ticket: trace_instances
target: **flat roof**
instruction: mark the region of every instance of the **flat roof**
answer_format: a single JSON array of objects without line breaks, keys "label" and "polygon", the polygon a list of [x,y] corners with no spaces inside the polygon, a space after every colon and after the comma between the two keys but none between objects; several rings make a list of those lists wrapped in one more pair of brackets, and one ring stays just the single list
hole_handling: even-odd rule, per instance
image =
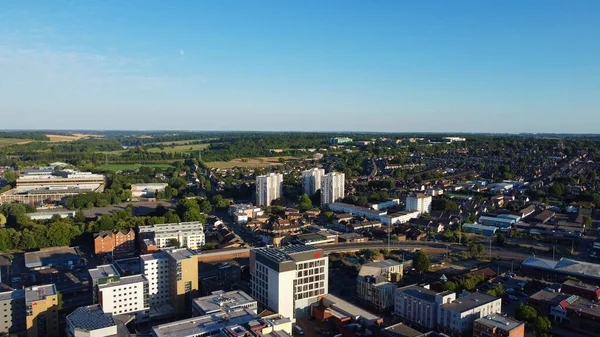
[{"label": "flat roof", "polygon": [[65,247],[60,247],[44,248],[39,251],[31,252],[24,253],[25,261],[25,265],[36,264],[41,264],[45,262],[50,261],[57,259],[78,259],[80,258],[75,248],[69,247],[63,246]]},{"label": "flat roof", "polygon": [[458,298],[450,303],[442,304],[442,307],[452,311],[458,312],[462,312],[470,310],[495,301],[502,299],[482,293],[476,292],[475,293],[471,293],[463,297]]},{"label": "flat roof", "polygon": [[91,279],[96,280],[102,278],[110,277],[115,276],[120,276],[120,275],[117,270],[113,264],[109,264],[107,265],[101,265],[94,269],[89,269],[88,271],[90,275]]},{"label": "flat roof", "polygon": [[43,300],[48,296],[52,296],[57,294],[56,286],[53,284],[46,285],[34,286],[25,289],[25,294],[26,302],[31,302]]},{"label": "flat roof", "polygon": [[242,305],[256,304],[256,300],[243,291],[237,290],[238,291],[222,292],[223,291],[215,292],[211,295],[193,299],[193,306],[196,306],[206,313],[209,313],[224,309],[233,309]]},{"label": "flat roof", "polygon": [[521,266],[544,270],[553,271],[559,273],[587,278],[600,279],[600,264],[598,264],[580,261],[562,258],[558,261],[555,261],[533,257],[528,257]]},{"label": "flat roof", "polygon": [[16,289],[18,290],[8,291],[0,293],[0,301],[4,301],[16,299],[20,299],[25,298],[25,291],[22,289]]},{"label": "flat roof", "polygon": [[423,335],[423,333],[408,326],[402,323],[399,323],[385,328],[384,330],[384,334],[389,336],[392,337],[418,337]]},{"label": "flat roof", "polygon": [[166,254],[172,258],[178,261],[184,260],[192,257],[197,255],[193,251],[187,248],[181,248],[179,249],[175,249],[165,250]]},{"label": "flat roof", "polygon": [[495,327],[506,331],[510,331],[524,324],[524,323],[516,320],[512,318],[508,317],[495,313],[484,317],[480,318],[474,321],[480,324],[490,327]]},{"label": "flat roof", "polygon": [[185,337],[193,335],[199,335],[210,332],[219,331],[223,328],[230,326],[245,324],[253,320],[261,318],[252,311],[248,309],[240,309],[227,313],[221,312],[182,320],[156,326],[151,329],[156,337]]},{"label": "flat roof", "polygon": [[89,331],[115,326],[116,328],[116,324],[111,315],[104,313],[100,304],[76,308],[72,313],[67,316],[67,319],[71,325],[78,329]]},{"label": "flat roof", "polygon": [[381,318],[361,308],[343,300],[331,294],[327,294],[322,297],[327,302],[331,302],[329,306],[325,306],[330,310],[336,311],[338,314],[342,314],[344,316],[358,316],[363,318],[367,320],[377,320]]},{"label": "flat roof", "polygon": [[147,278],[143,275],[133,275],[129,276],[121,277],[118,281],[114,281],[109,283],[103,284],[98,286],[99,289],[102,289],[114,287],[130,284],[138,283],[142,282],[147,281]]},{"label": "flat roof", "polygon": [[435,302],[435,298],[438,293],[429,289],[416,285],[408,285],[410,286],[403,287],[398,289],[398,292],[404,293],[410,296],[424,300],[430,302]]}]

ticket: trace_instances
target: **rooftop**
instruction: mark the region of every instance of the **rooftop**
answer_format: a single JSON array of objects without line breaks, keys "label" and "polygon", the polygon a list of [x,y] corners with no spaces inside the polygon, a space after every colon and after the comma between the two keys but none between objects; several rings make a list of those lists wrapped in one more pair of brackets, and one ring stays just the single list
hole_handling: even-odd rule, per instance
[{"label": "rooftop", "polygon": [[218,331],[225,327],[245,324],[253,320],[259,319],[258,315],[248,309],[241,309],[226,313],[223,312],[186,319],[156,326],[151,329],[156,337],[185,337],[193,335],[199,336],[205,334]]},{"label": "rooftop", "polygon": [[452,311],[458,312],[462,312],[470,310],[492,302],[497,300],[501,300],[500,298],[477,292],[471,293],[463,297],[458,298],[454,301],[450,303],[443,304],[442,307]]},{"label": "rooftop", "polygon": [[47,296],[52,296],[57,294],[56,286],[53,284],[46,285],[34,286],[25,289],[25,294],[26,302],[32,302],[36,301],[45,300]]},{"label": "rooftop", "polygon": [[70,314],[67,317],[68,322],[77,329],[89,331],[115,326],[116,331],[116,324],[111,315],[104,313],[100,305],[96,304],[97,305],[86,306],[77,308]]},{"label": "rooftop", "polygon": [[101,278],[103,278],[115,276],[119,276],[118,272],[113,264],[109,264],[107,265],[101,265],[94,269],[89,269],[89,273],[92,280],[97,280]]},{"label": "rooftop", "polygon": [[311,252],[315,252],[315,258],[317,258],[316,255],[320,254],[321,250],[320,249],[310,245],[291,245],[281,249],[277,248],[258,248],[254,250],[258,253],[278,263],[283,262],[289,262],[296,261],[295,256],[299,254]]},{"label": "rooftop", "polygon": [[98,285],[99,289],[101,289],[119,286],[130,284],[138,283],[142,282],[147,281],[146,277],[143,275],[133,275],[129,276],[121,277],[118,281],[114,281],[106,284]]},{"label": "rooftop", "polygon": [[558,261],[547,260],[534,257],[530,257],[523,262],[522,266],[538,269],[553,271],[569,275],[585,277],[586,278],[600,279],[600,264],[590,263],[562,258]]},{"label": "rooftop", "polygon": [[25,298],[25,291],[21,289],[16,289],[18,290],[8,291],[0,293],[0,301],[5,301],[15,299],[20,299]]},{"label": "rooftop", "polygon": [[408,326],[402,323],[399,323],[385,328],[383,334],[388,336],[391,337],[418,337],[422,335],[423,333]]},{"label": "rooftop", "polygon": [[545,290],[541,290],[536,293],[532,294],[529,298],[530,301],[533,301],[544,302],[556,305],[557,304],[564,300],[565,300],[572,296],[567,294],[557,292],[553,292]]},{"label": "rooftop", "polygon": [[205,313],[210,313],[224,309],[230,310],[242,305],[256,304],[256,300],[243,291],[235,291],[225,292],[221,291],[215,292],[211,295],[194,299],[193,302],[193,306],[197,306],[199,308]]},{"label": "rooftop", "polygon": [[600,289],[598,286],[584,283],[580,281],[572,280],[568,280],[562,283],[565,285],[576,288],[589,291],[599,291]]},{"label": "rooftop", "polygon": [[480,324],[484,325],[488,327],[495,327],[506,331],[510,331],[524,324],[524,323],[509,317],[506,317],[496,313],[483,317],[474,321]]},{"label": "rooftop", "polygon": [[187,248],[182,248],[178,249],[175,249],[165,250],[168,256],[169,256],[177,261],[179,261],[187,259],[192,257],[196,255],[193,251]]},{"label": "rooftop", "polygon": [[79,256],[75,248],[71,247],[64,246],[62,247],[55,247],[42,249],[39,251],[32,252],[28,252],[24,254],[25,260],[25,265],[36,264],[42,264],[48,260],[63,259],[78,259]]},{"label": "rooftop", "polygon": [[141,255],[140,258],[144,261],[149,261],[166,258],[167,255],[163,252],[156,252],[154,253]]},{"label": "rooftop", "polygon": [[341,299],[331,294],[327,294],[323,296],[323,305],[327,307],[331,311],[334,316],[338,316],[345,317],[349,316],[356,317],[360,317],[366,320],[377,320],[381,318],[363,309]]},{"label": "rooftop", "polygon": [[437,294],[436,292],[426,288],[416,285],[412,285],[400,288],[399,287],[398,291],[407,295],[424,300],[430,302],[435,302],[435,298]]}]

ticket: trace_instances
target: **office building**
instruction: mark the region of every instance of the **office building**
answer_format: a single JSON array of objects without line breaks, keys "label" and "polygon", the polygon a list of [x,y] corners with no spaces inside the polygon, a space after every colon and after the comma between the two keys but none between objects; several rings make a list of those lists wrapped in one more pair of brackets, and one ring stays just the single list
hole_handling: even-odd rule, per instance
[{"label": "office building", "polygon": [[239,290],[227,292],[219,291],[214,292],[210,295],[194,299],[192,303],[192,311],[194,316],[202,316],[212,314],[223,311],[227,312],[242,308],[248,309],[256,313],[258,309],[257,301],[243,291]]},{"label": "office building", "polygon": [[430,330],[434,329],[437,324],[438,309],[441,304],[448,303],[456,299],[456,294],[450,291],[438,293],[429,289],[429,288],[416,285],[402,287],[397,289],[395,293],[394,314],[399,317],[405,322],[421,329]]},{"label": "office building", "polygon": [[164,193],[165,189],[168,185],[168,183],[147,183],[143,184],[132,184],[131,186],[132,198],[155,198],[157,193]]},{"label": "office building", "polygon": [[387,259],[380,261],[372,262],[362,265],[358,275],[363,276],[384,276],[385,281],[392,282],[396,282],[400,281],[403,275],[403,267],[402,263],[396,261],[391,259]]},{"label": "office building", "polygon": [[463,334],[473,329],[473,322],[477,319],[501,312],[501,298],[499,298],[481,293],[471,293],[463,297],[460,297],[449,303],[440,304],[437,319],[437,327],[443,332],[454,334]]},{"label": "office building", "polygon": [[251,250],[250,261],[250,270],[252,277],[252,295],[258,301],[260,310],[268,308],[284,316],[294,320],[298,317],[308,316],[310,312],[310,306],[318,301],[318,297],[328,293],[328,259],[323,250],[312,246],[298,245],[291,245],[282,249],[270,248],[259,248]]},{"label": "office building", "polygon": [[57,216],[63,219],[66,218],[72,218],[76,215],[76,211],[63,210],[59,210],[57,211],[45,211],[29,213],[24,214],[32,220],[49,220],[56,216]]},{"label": "office building", "polygon": [[278,173],[269,173],[269,174],[256,177],[256,202],[257,206],[266,207],[270,206],[273,200],[280,199],[283,195],[283,175]]},{"label": "office building", "polygon": [[95,254],[109,254],[116,258],[134,254],[135,252],[135,231],[132,229],[121,229],[123,230],[105,231],[94,234],[94,242]]},{"label": "office building", "polygon": [[140,258],[140,269],[143,275],[148,279],[149,289],[149,299],[150,307],[157,307],[169,302],[169,279],[168,275],[169,271],[169,261],[165,252],[156,252],[156,253],[141,255]]},{"label": "office building", "polygon": [[421,193],[416,194],[407,196],[406,201],[406,210],[411,210],[418,211],[420,214],[429,213],[431,212],[432,197]]},{"label": "office building", "polygon": [[388,282],[384,276],[380,275],[359,275],[357,278],[357,297],[367,303],[371,306],[376,308],[379,310],[383,310],[388,309],[394,306],[394,293],[397,288],[395,284]]},{"label": "office building", "polygon": [[103,311],[114,315],[127,314],[133,314],[138,322],[146,321],[149,317],[149,311],[150,307],[149,298],[149,284],[147,278],[143,275],[133,275],[118,278],[119,280],[104,284],[98,285],[98,302],[102,307]]},{"label": "office building", "polygon": [[194,253],[188,249],[183,248],[181,249],[172,249],[166,251],[168,262],[168,275],[169,303],[175,310],[176,314],[180,315],[185,313],[191,307],[192,299],[197,296],[199,287],[198,286],[199,277],[198,270],[198,260]]},{"label": "office building", "polygon": [[160,325],[153,327],[150,333],[150,337],[192,337],[211,336],[234,337],[259,336],[264,337],[291,337],[292,333],[292,323],[289,319],[277,314],[261,317],[249,309],[241,308],[229,312],[221,311],[211,314],[200,316]]},{"label": "office building", "polygon": [[109,284],[113,282],[119,281],[120,275],[114,265],[110,264],[106,265],[101,265],[93,269],[89,269],[88,272],[90,276],[89,284],[91,289],[92,297],[92,303],[94,304],[98,303],[98,299],[99,285],[105,284]]},{"label": "office building", "polygon": [[352,138],[346,137],[334,137],[329,139],[329,143],[332,145],[338,145],[342,144],[351,143],[353,142]]},{"label": "office building", "polygon": [[66,317],[67,327],[67,337],[120,337],[131,336],[127,330],[122,324],[119,326],[119,322],[114,320],[111,314],[107,314],[102,310],[101,306],[96,304],[77,308],[70,314]]},{"label": "office building", "polygon": [[473,337],[524,337],[525,324],[512,318],[495,313],[475,320],[473,326]]},{"label": "office building", "polygon": [[321,205],[328,205],[340,201],[344,198],[345,194],[345,173],[330,172],[322,177],[321,182]]},{"label": "office building", "polygon": [[138,227],[139,235],[144,250],[148,251],[152,251],[159,248],[171,247],[175,242],[179,244],[179,246],[195,250],[199,249],[205,242],[205,237],[203,223],[196,221],[192,222],[172,223],[162,224],[158,224]]},{"label": "office building", "polygon": [[302,172],[302,185],[303,193],[309,196],[314,195],[317,191],[321,189],[321,180],[325,173],[324,169],[315,168],[307,170]]}]

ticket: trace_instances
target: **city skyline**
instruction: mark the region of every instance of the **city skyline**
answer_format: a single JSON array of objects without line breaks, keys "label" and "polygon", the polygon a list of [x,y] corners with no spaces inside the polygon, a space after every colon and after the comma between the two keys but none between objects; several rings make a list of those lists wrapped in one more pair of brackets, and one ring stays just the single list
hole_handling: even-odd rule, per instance
[{"label": "city skyline", "polygon": [[528,133],[596,133],[600,124],[596,110],[600,102],[593,89],[600,87],[599,48],[595,43],[600,26],[594,15],[600,7],[597,2],[542,1],[489,3],[471,1],[418,3],[414,2],[379,1],[284,2],[270,1],[253,4],[232,1],[214,3],[183,1],[174,5],[150,0],[143,5],[115,1],[79,3],[34,1],[26,3],[8,3],[0,5],[0,71],[2,75],[3,111],[14,118],[4,118],[3,129],[201,130],[214,131],[242,130],[271,131],[361,132]]}]

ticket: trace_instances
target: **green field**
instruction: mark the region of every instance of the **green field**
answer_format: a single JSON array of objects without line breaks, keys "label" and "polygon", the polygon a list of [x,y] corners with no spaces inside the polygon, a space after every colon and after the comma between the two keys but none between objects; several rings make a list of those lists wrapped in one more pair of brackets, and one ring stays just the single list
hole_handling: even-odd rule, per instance
[{"label": "green field", "polygon": [[[211,144],[187,144],[179,142],[171,142],[163,144],[165,148],[149,148],[147,152],[154,152],[158,153],[163,152],[189,152],[198,151],[206,148]],[[172,145],[172,143],[176,143],[176,145]]]},{"label": "green field", "polygon": [[282,165],[278,158],[282,158],[287,161],[288,160],[299,159],[291,156],[283,156],[281,157],[264,157],[250,158],[234,159],[230,161],[223,161],[207,162],[204,164],[208,167],[212,168],[229,169],[235,167],[260,168],[270,166],[278,165]]},{"label": "green field", "polygon": [[115,172],[124,170],[133,169],[137,169],[143,166],[157,168],[169,168],[173,166],[169,164],[148,163],[146,164],[110,164],[99,166],[98,169],[102,170],[106,170]]}]

